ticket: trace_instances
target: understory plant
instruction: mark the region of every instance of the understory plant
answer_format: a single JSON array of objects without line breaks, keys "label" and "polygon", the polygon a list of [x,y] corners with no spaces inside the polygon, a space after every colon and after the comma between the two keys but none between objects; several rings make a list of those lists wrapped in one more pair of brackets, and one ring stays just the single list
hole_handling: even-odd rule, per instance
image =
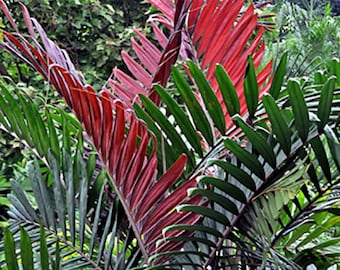
[{"label": "understory plant", "polygon": [[312,79],[315,71],[327,68],[331,59],[340,57],[340,52],[339,48],[340,40],[339,30],[340,24],[340,16],[332,16],[330,3],[324,2],[316,4],[319,1],[306,1],[305,5],[300,6],[296,4],[284,1],[271,8],[277,12],[276,22],[278,27],[277,36],[268,43],[274,55],[280,55],[289,50],[288,71],[289,77],[308,77]]},{"label": "understory plant", "polygon": [[131,41],[135,57],[123,51],[121,56],[130,72],[115,68],[100,92],[96,92],[76,69],[65,52],[49,39],[37,20],[31,18],[26,7],[21,6],[27,32],[21,33],[5,2],[0,0],[0,5],[9,25],[2,33],[0,47],[30,65],[64,99],[62,108],[46,103],[42,106],[15,86],[1,82],[0,117],[1,128],[31,149],[28,169],[32,192],[25,192],[16,179],[11,181],[13,191],[8,197],[11,203],[9,224],[0,247],[5,255],[1,263],[11,269],[63,269],[265,269],[301,269],[310,264],[323,268],[339,263],[339,194],[340,145],[339,141],[340,61],[333,58],[325,69],[314,74],[314,81],[285,77],[287,55],[283,56],[274,69],[272,60],[264,64],[265,45],[262,34],[273,26],[267,15],[258,12],[262,5],[246,4],[242,1],[205,1],[201,0],[149,1],[159,12],[148,19],[155,35],[152,41],[138,31]]}]

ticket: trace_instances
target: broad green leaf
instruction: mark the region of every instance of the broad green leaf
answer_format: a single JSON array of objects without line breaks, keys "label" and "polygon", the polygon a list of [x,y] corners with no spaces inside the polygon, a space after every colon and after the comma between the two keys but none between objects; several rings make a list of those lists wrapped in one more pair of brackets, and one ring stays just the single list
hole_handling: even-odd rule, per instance
[{"label": "broad green leaf", "polygon": [[46,120],[49,133],[48,136],[50,143],[50,149],[55,157],[56,157],[58,163],[62,162],[61,161],[61,154],[58,136],[56,130],[56,128],[54,124],[51,116],[49,112],[46,111],[45,116],[46,114]]},{"label": "broad green leaf", "polygon": [[44,136],[40,136],[41,130],[39,129],[43,128],[45,128],[40,126],[41,121],[38,121],[38,118],[42,119],[41,118],[40,114],[35,111],[33,106],[28,102],[20,95],[18,96],[20,103],[20,104],[23,110],[31,138],[32,138],[33,145],[37,150],[40,155],[43,156],[47,154],[46,150],[49,148],[44,148],[45,143],[43,142],[49,141],[45,139],[48,138],[47,134]]},{"label": "broad green leaf", "polygon": [[248,65],[246,70],[246,74],[244,82],[244,93],[250,117],[254,116],[258,105],[259,97],[259,92],[256,75],[254,64],[251,56],[249,56],[248,59]]},{"label": "broad green leaf", "polygon": [[287,53],[285,53],[282,57],[278,66],[275,72],[274,76],[269,92],[274,99],[276,100],[279,96],[280,92],[283,82],[285,74],[286,65],[287,59]]},{"label": "broad green leaf", "polygon": [[222,93],[223,99],[230,116],[232,116],[236,114],[240,114],[240,104],[238,96],[235,88],[233,83],[223,67],[223,66],[218,64],[216,67],[216,78],[218,82],[221,93]]},{"label": "broad green leaf", "polygon": [[188,117],[184,111],[178,104],[168,93],[168,92],[161,87],[157,85],[154,86],[154,87],[156,91],[161,98],[164,103],[168,108],[171,113],[174,117],[178,125],[181,129],[183,133],[188,140],[191,145],[200,156],[202,156],[203,155],[202,148],[200,144],[200,139],[197,133]]},{"label": "broad green leaf", "polygon": [[222,109],[214,91],[212,90],[210,85],[202,71],[192,62],[189,60],[188,65],[191,73],[197,85],[203,99],[203,101],[211,118],[219,131],[224,135],[226,128],[226,124],[224,115]]},{"label": "broad green leaf", "polygon": [[337,87],[340,87],[340,63],[339,59],[334,58],[334,59],[331,60],[330,65],[330,69],[329,73],[331,76],[333,75],[337,78],[336,83]]},{"label": "broad green leaf", "polygon": [[325,176],[330,183],[332,181],[332,177],[330,167],[329,162],[325,149],[325,143],[321,141],[322,140],[318,137],[316,137],[311,140],[311,145],[315,153],[315,158],[318,160],[319,164],[321,167]]},{"label": "broad green leaf", "polygon": [[307,107],[304,98],[303,93],[297,81],[293,80],[290,80],[287,87],[289,95],[289,100],[292,107],[295,123],[296,128],[300,137],[303,142],[305,142],[308,136],[309,130],[309,119]]},{"label": "broad green leaf", "polygon": [[284,117],[281,112],[279,108],[272,97],[268,95],[264,95],[263,98],[263,104],[269,117],[273,132],[275,135],[280,144],[280,145],[287,156],[289,156],[291,147],[291,132],[289,129]]},{"label": "broad green leaf", "polygon": [[40,228],[40,258],[41,270],[49,270],[49,257],[45,234],[44,227],[41,223]]},{"label": "broad green leaf", "polygon": [[16,250],[15,245],[14,239],[12,234],[8,227],[5,228],[4,237],[4,245],[5,257],[8,270],[19,270],[17,259],[15,251]]},{"label": "broad green leaf", "polygon": [[246,136],[252,144],[252,147],[258,151],[265,160],[267,162],[268,162],[271,167],[274,168],[276,167],[276,156],[270,144],[268,144],[265,138],[259,133],[252,129],[249,125],[244,122],[242,118],[238,115],[234,115],[233,119],[242,130],[245,134]]},{"label": "broad green leaf", "polygon": [[59,241],[56,241],[55,254],[55,260],[52,260],[52,270],[60,270],[60,264],[61,260],[60,255],[60,248]]},{"label": "broad green leaf", "polygon": [[207,207],[191,205],[185,205],[185,204],[177,207],[178,211],[188,211],[202,215],[203,217],[207,217],[212,219],[222,224],[227,226],[230,225],[230,222],[226,216],[214,210]]},{"label": "broad green leaf", "polygon": [[328,79],[326,83],[323,86],[321,90],[321,94],[319,102],[318,110],[317,114],[320,120],[319,125],[319,130],[321,131],[328,122],[329,118],[332,108],[333,95],[336,81],[336,78],[332,76],[332,77]]},{"label": "broad green leaf", "polygon": [[20,228],[20,249],[21,253],[22,265],[24,270],[32,270],[34,269],[33,260],[32,243],[30,238],[27,232],[21,227]]},{"label": "broad green leaf", "polygon": [[0,97],[0,108],[3,112],[7,119],[10,125],[10,127],[17,136],[24,139],[28,142],[29,145],[32,145],[32,141],[27,125],[24,120],[22,111],[17,102],[4,86],[3,86],[1,90],[2,90],[2,94]]},{"label": "broad green leaf", "polygon": [[192,155],[183,141],[180,135],[175,128],[169,121],[168,119],[151,100],[146,97],[141,95],[140,98],[146,110],[149,114],[158,124],[165,133],[167,137],[172,143],[172,145],[173,145],[177,146],[172,148],[178,150],[178,156],[182,153],[186,153],[188,157],[188,161],[192,163],[192,165],[194,165],[194,161]]},{"label": "broad green leaf", "polygon": [[185,104],[190,112],[191,117],[192,117],[196,127],[202,134],[211,147],[214,143],[214,139],[211,126],[201,106],[198,102],[193,93],[190,87],[183,77],[180,72],[177,68],[173,67],[172,72],[175,84],[182,97]]},{"label": "broad green leaf", "polygon": [[218,160],[212,162],[215,164],[222,168],[228,173],[230,174],[235,178],[242,184],[246,187],[253,191],[255,191],[256,187],[256,185],[252,178],[245,172],[244,171],[233,164],[231,164],[231,163]]},{"label": "broad green leaf", "polygon": [[240,214],[239,213],[237,208],[233,202],[225,196],[221,195],[216,192],[209,190],[205,190],[197,188],[189,190],[189,194],[192,195],[201,195],[205,197],[210,201],[214,202],[218,204],[230,212],[236,215]]},{"label": "broad green leaf", "polygon": [[163,155],[161,150],[165,149],[164,150],[165,153],[166,151],[167,158],[165,162],[166,162],[167,167],[171,166],[172,163],[177,160],[178,156],[174,152],[172,148],[169,144],[167,140],[165,140],[159,128],[155,123],[155,122],[139,105],[135,103],[133,106],[135,112],[138,117],[144,121],[147,125],[149,130],[156,136],[158,144],[162,144],[157,148],[161,149],[157,153],[159,160],[162,160]]},{"label": "broad green leaf", "polygon": [[327,80],[327,76],[321,71],[317,71],[314,75],[314,83],[319,86],[317,86],[318,90],[320,90],[322,84],[323,86]]},{"label": "broad green leaf", "polygon": [[257,176],[261,179],[265,179],[265,174],[263,168],[263,167],[257,158],[253,155],[244,149],[234,141],[230,139],[226,139],[224,142],[225,147],[235,155],[238,159],[241,162]]},{"label": "broad green leaf", "polygon": [[235,199],[243,203],[247,203],[247,199],[244,193],[237,187],[236,186],[216,178],[210,177],[203,177],[199,179],[200,183],[205,184],[211,185],[219,189]]}]

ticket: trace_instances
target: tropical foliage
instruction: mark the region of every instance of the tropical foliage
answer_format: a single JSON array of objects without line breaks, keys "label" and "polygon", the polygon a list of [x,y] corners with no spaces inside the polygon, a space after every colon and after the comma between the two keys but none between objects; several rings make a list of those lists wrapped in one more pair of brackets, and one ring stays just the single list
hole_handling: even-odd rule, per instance
[{"label": "tropical foliage", "polygon": [[[101,88],[102,81],[106,80],[112,71],[112,67],[116,65],[123,68],[124,66],[121,60],[120,51],[123,49],[130,50],[130,39],[133,34],[134,28],[148,32],[148,28],[143,26],[146,16],[148,5],[140,1],[131,1],[85,0],[54,1],[32,0],[22,0],[19,2],[29,7],[32,17],[38,20],[51,40],[57,41],[59,47],[63,48],[67,51],[76,67],[87,73],[87,82],[92,84],[97,89]],[[5,67],[14,81],[21,81],[31,86],[41,87],[41,78],[37,76],[23,63],[5,53],[1,52],[1,57],[6,60],[1,62],[0,65]],[[24,22],[22,18],[20,5],[12,3],[9,7],[13,16],[17,19],[19,29],[24,30]],[[2,70],[0,66],[0,73],[3,75]]]},{"label": "tropical foliage", "polygon": [[312,1],[306,4],[311,3],[306,9],[294,4],[284,2],[276,6],[273,6],[273,10],[277,13],[278,36],[270,44],[275,55],[283,54],[286,50],[290,52],[290,59],[288,65],[288,73],[290,77],[294,76],[299,77],[305,76],[313,79],[313,75],[316,70],[327,68],[332,58],[340,58],[339,46],[334,45],[340,43],[339,29],[340,25],[340,17],[331,16],[331,6],[325,2],[318,5]]},{"label": "tropical foliage", "polygon": [[340,63],[337,59],[330,60],[326,69],[316,72],[312,80],[285,77],[287,58],[285,53],[274,70],[272,61],[264,62],[265,46],[263,35],[265,31],[273,29],[272,16],[259,11],[260,5],[245,5],[243,1],[148,1],[160,12],[149,19],[155,38],[152,42],[138,30],[132,44],[136,59],[124,51],[121,56],[130,72],[115,68],[113,75],[98,93],[88,84],[69,59],[68,54],[49,39],[37,20],[31,18],[25,5],[22,10],[27,32],[22,34],[4,1],[0,0],[1,8],[14,32],[3,30],[0,47],[30,65],[65,99],[61,107],[37,102],[15,86],[1,82],[0,117],[1,128],[31,149],[28,169],[32,190],[25,191],[17,180],[11,181],[13,192],[8,197],[11,203],[9,225],[5,232],[2,246],[5,256],[1,263],[11,269],[19,269],[19,263],[25,269],[230,269],[247,268],[299,269],[313,263],[322,269],[340,262],[339,217],[340,145],[339,141]]}]

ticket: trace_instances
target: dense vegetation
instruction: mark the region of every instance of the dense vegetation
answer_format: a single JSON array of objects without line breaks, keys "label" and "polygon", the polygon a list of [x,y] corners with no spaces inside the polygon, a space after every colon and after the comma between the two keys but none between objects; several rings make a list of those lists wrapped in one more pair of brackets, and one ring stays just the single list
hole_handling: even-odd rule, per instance
[{"label": "dense vegetation", "polygon": [[[4,1],[0,1],[4,16],[0,20],[1,61],[0,102],[0,199],[3,240],[0,245],[0,265],[6,269],[117,269],[264,269],[303,269],[313,263],[319,270],[340,264],[340,192],[340,43],[338,2],[275,1],[272,5],[266,5],[227,1],[205,5],[200,1],[148,1],[153,5],[132,1],[73,0],[69,1],[25,1],[31,17],[36,18],[46,32],[17,4],[9,4],[10,15]],[[152,15],[145,25],[147,15]]]}]

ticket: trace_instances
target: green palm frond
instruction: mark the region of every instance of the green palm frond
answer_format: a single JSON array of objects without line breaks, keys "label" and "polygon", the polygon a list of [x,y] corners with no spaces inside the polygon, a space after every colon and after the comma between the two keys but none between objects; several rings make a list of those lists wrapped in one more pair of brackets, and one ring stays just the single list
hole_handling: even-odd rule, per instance
[{"label": "green palm frond", "polygon": [[[141,97],[144,109],[136,106],[138,115],[158,131],[158,136],[162,137],[174,153],[184,151],[191,155],[193,159],[200,157],[197,164],[188,169],[184,178],[198,177],[198,187],[191,189],[189,196],[199,195],[205,197],[208,204],[199,206],[187,204],[179,206],[177,210],[181,212],[194,212],[204,217],[202,224],[193,226],[177,225],[168,227],[165,232],[181,229],[185,229],[189,232],[195,232],[181,255],[176,256],[174,264],[179,263],[191,269],[210,267],[221,270],[224,266],[243,265],[266,266],[270,265],[280,267],[290,264],[292,269],[299,268],[294,256],[285,256],[279,242],[297,228],[297,224],[303,224],[309,213],[314,211],[325,211],[315,206],[317,202],[336,187],[339,180],[339,172],[338,159],[339,143],[336,138],[338,130],[338,111],[340,99],[340,91],[337,87],[337,72],[325,75],[323,87],[316,83],[305,85],[292,79],[280,92],[274,90],[274,97],[269,94],[264,95],[262,103],[256,104],[250,101],[247,104],[249,112],[254,112],[252,116],[240,117],[231,103],[226,105],[237,127],[222,133],[221,128],[219,104],[211,97],[213,94],[202,73],[197,72],[193,64],[189,64],[195,85],[202,97],[202,102],[197,105],[197,99],[193,93],[194,86],[190,84],[177,68],[173,69],[176,91],[183,102],[179,103],[160,87],[154,87],[165,104],[165,110],[156,108],[148,98]],[[228,82],[227,74],[220,68],[216,68],[219,83]],[[278,67],[280,74],[272,84],[281,88],[284,68]],[[258,98],[254,90],[250,90],[245,94],[249,100]],[[220,87],[229,97],[233,95],[232,87]],[[165,117],[170,119],[166,128],[162,124]],[[330,205],[336,208],[336,199]],[[201,148],[197,143],[197,139],[201,139]],[[199,133],[189,132],[195,128]],[[249,80],[250,87],[256,85]],[[173,241],[180,241],[174,237]]]},{"label": "green palm frond", "polygon": [[[30,202],[26,195],[15,181],[11,182],[15,193],[9,197],[12,203],[9,213],[11,217],[9,221],[11,230],[15,239],[14,243],[18,246],[18,241],[23,239],[22,229],[25,230],[32,243],[32,253],[42,252],[43,248],[40,233],[41,235],[40,223],[43,232],[46,236],[47,258],[51,259],[44,263],[51,265],[55,255],[59,259],[60,269],[90,268],[95,269],[111,269],[115,267],[119,269],[129,269],[137,264],[140,256],[132,233],[120,215],[119,210],[120,206],[116,198],[109,204],[105,190],[105,185],[103,185],[98,195],[95,208],[88,209],[89,178],[86,174],[86,168],[81,156],[77,153],[74,161],[68,153],[64,151],[65,161],[61,171],[55,159],[51,154],[49,160],[53,177],[53,184],[49,186],[42,177],[38,161],[34,161],[30,167],[30,177],[36,202]],[[38,269],[39,260],[34,257],[34,269]],[[20,258],[23,254],[15,254]],[[103,215],[106,210],[107,214]]]}]

